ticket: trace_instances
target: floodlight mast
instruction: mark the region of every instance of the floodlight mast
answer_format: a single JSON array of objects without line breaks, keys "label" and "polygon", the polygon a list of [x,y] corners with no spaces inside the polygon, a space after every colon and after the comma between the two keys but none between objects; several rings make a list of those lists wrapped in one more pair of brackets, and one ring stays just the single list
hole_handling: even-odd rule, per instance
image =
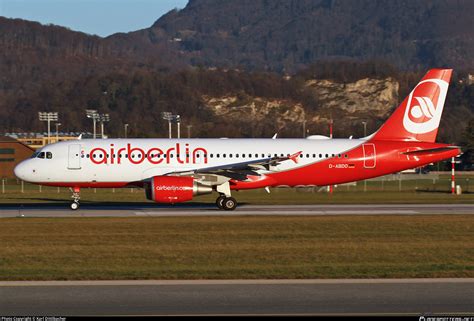
[{"label": "floodlight mast", "polygon": [[172,128],[171,121],[173,117],[172,113],[170,112],[162,112],[161,114],[163,119],[168,121],[169,129],[169,137],[171,140],[172,136]]},{"label": "floodlight mast", "polygon": [[51,133],[51,121],[58,121],[58,112],[38,112],[39,120],[41,121],[45,121],[47,122],[48,130],[48,144],[50,143]]},{"label": "floodlight mast", "polygon": [[96,123],[99,118],[99,114],[97,110],[87,109],[86,110],[86,117],[92,119],[93,121],[93,139],[96,139]]},{"label": "floodlight mast", "polygon": [[110,121],[110,117],[109,114],[105,113],[107,114],[100,114],[99,116],[99,120],[101,124],[101,137],[103,140],[104,136],[104,123]]}]

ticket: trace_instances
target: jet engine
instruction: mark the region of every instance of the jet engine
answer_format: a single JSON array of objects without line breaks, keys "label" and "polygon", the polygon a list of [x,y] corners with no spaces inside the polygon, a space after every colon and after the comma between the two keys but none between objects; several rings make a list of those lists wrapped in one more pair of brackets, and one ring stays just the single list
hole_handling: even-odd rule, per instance
[{"label": "jet engine", "polygon": [[192,200],[193,196],[208,194],[212,193],[213,190],[211,186],[207,186],[199,183],[192,177],[168,176],[154,176],[146,186],[146,195],[147,199],[160,203],[178,203]]}]

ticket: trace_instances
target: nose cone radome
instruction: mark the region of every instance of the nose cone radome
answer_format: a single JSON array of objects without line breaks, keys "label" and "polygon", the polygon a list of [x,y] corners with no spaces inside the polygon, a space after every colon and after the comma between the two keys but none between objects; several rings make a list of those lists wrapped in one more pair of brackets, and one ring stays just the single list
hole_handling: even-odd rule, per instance
[{"label": "nose cone radome", "polygon": [[27,163],[27,159],[26,161],[21,162],[14,168],[14,172],[15,176],[21,180],[26,181],[28,181],[28,176],[27,169],[28,165],[25,163]]}]

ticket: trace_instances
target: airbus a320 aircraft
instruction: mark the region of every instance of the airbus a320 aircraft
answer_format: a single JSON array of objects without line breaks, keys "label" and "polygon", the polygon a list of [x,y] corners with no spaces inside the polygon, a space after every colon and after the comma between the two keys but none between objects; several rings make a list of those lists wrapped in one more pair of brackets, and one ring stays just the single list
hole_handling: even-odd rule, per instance
[{"label": "airbus a320 aircraft", "polygon": [[216,203],[220,209],[231,210],[236,208],[237,204],[230,191],[281,186],[332,185],[367,179],[422,166],[461,154],[459,147],[435,142],[452,71],[448,69],[434,69],[429,71],[380,129],[370,136],[359,139],[332,139],[315,136],[301,139],[113,139],[68,141],[45,146],[15,168],[16,176],[25,181],[48,186],[71,187],[73,201],[70,207],[74,210],[79,208],[80,188],[103,188],[144,187],[148,199],[160,203],[177,203],[191,200],[195,196],[215,192],[219,194]]}]

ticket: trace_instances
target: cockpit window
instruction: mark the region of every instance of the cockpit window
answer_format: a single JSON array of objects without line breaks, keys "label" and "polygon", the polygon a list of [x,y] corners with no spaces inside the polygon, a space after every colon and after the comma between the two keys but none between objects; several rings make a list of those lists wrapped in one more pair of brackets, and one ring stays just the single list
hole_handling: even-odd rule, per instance
[{"label": "cockpit window", "polygon": [[38,154],[38,158],[44,159],[45,157],[45,152],[41,152]]},{"label": "cockpit window", "polygon": [[39,154],[40,153],[36,152],[32,154],[31,158],[36,158]]},{"label": "cockpit window", "polygon": [[52,159],[52,153],[50,152],[46,152],[46,158],[48,159]]}]

